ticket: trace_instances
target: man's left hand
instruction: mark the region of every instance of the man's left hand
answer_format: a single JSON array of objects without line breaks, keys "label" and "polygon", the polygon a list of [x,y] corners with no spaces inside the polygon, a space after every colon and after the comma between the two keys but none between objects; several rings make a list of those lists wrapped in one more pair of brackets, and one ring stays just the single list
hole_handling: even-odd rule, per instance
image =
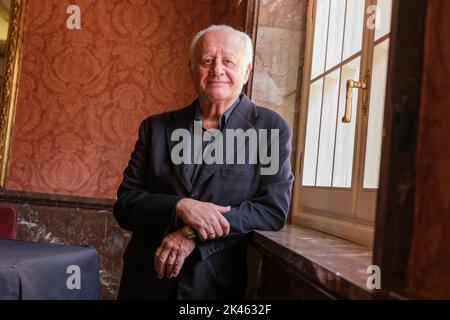
[{"label": "man's left hand", "polygon": [[170,279],[178,276],[185,259],[191,254],[195,247],[195,241],[185,237],[181,230],[178,230],[169,234],[164,238],[162,243],[155,252],[154,261],[155,268],[158,278],[161,279],[165,276]]}]

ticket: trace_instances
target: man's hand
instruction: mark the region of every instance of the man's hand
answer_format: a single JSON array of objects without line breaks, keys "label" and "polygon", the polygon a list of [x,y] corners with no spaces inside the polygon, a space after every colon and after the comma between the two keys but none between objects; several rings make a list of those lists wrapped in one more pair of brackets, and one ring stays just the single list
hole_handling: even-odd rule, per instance
[{"label": "man's hand", "polygon": [[186,258],[191,254],[195,247],[195,241],[184,236],[181,230],[178,230],[169,234],[164,238],[162,243],[155,252],[154,261],[155,268],[158,278],[161,279],[165,276],[170,279],[171,278],[177,277]]},{"label": "man's hand", "polygon": [[201,240],[204,241],[208,239],[214,239],[229,235],[230,227],[228,222],[223,215],[232,209],[230,206],[225,207],[206,202],[204,202],[188,198],[184,198],[177,203],[176,210],[177,215],[182,219],[184,223],[195,229],[198,233]]}]

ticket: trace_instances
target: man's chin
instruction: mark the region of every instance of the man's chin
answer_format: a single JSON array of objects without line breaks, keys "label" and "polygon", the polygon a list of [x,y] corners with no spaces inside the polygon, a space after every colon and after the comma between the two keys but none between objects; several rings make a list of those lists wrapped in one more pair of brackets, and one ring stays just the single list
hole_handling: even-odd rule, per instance
[{"label": "man's chin", "polygon": [[232,95],[228,92],[227,93],[219,91],[214,91],[212,92],[210,91],[206,93],[205,96],[209,101],[214,102],[226,101],[231,100],[233,99]]}]

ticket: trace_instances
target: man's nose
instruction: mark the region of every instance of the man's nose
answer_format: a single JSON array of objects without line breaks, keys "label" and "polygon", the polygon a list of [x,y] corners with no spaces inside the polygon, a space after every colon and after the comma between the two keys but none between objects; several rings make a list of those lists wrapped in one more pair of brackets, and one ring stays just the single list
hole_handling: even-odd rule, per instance
[{"label": "man's nose", "polygon": [[219,61],[215,61],[214,65],[213,66],[212,71],[213,75],[218,76],[222,75],[224,72],[224,68],[223,64]]}]

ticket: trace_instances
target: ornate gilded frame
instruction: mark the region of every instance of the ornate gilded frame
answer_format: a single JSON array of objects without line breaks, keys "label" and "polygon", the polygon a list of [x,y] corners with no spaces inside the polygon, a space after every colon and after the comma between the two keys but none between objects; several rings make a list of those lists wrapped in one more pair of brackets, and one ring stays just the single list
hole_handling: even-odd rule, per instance
[{"label": "ornate gilded frame", "polygon": [[14,122],[18,88],[18,84],[21,66],[22,55],[23,39],[25,24],[25,17],[28,0],[12,0],[6,54],[5,65],[3,77],[3,82],[1,90],[0,121],[0,187],[3,188],[6,186],[7,176],[8,160],[10,151],[12,132]]}]

